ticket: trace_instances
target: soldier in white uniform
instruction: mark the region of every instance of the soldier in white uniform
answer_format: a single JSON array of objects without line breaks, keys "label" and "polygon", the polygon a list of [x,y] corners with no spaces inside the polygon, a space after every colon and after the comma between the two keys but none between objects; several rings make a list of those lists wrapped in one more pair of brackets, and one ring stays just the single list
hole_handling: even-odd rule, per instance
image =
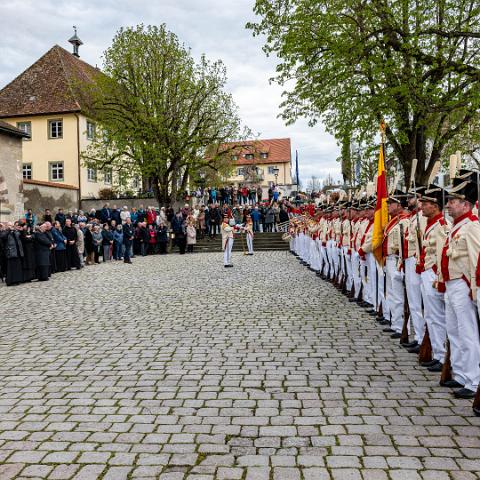
[{"label": "soldier in white uniform", "polygon": [[222,240],[222,248],[224,252],[224,268],[233,267],[231,261],[232,251],[234,239],[234,231],[233,227],[229,225],[229,218],[226,214],[223,218],[223,222],[221,226]]}]

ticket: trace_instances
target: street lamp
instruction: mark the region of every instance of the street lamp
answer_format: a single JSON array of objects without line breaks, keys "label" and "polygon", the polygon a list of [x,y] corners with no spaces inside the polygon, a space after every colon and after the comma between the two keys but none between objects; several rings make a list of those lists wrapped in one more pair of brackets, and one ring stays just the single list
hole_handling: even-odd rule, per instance
[{"label": "street lamp", "polygon": [[275,167],[274,169],[273,167],[273,173],[275,177],[275,185],[277,185],[277,181],[279,172],[279,168]]}]

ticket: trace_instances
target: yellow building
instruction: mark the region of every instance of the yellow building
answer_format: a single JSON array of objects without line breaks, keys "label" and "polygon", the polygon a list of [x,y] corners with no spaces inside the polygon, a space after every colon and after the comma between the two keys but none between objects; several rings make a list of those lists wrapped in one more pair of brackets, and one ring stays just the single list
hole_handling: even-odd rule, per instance
[{"label": "yellow building", "polygon": [[232,173],[226,182],[240,186],[244,183],[255,183],[262,187],[265,191],[274,184],[281,186],[291,186],[292,182],[291,171],[291,143],[290,138],[283,138],[279,139],[262,139],[225,144],[225,147],[231,150],[231,158],[234,168]]},{"label": "yellow building", "polygon": [[96,128],[95,124],[82,114],[81,103],[73,87],[77,83],[90,82],[99,70],[78,58],[78,47],[81,43],[76,34],[70,41],[76,47],[73,54],[56,45],[26,70],[0,91],[0,118],[12,125],[28,133],[31,137],[24,139],[22,172],[25,184],[33,184],[55,187],[65,190],[74,189],[78,190],[78,200],[97,197],[100,189],[111,187],[112,175],[110,171],[100,172],[82,166],[81,152],[85,150],[89,143],[94,137]]}]

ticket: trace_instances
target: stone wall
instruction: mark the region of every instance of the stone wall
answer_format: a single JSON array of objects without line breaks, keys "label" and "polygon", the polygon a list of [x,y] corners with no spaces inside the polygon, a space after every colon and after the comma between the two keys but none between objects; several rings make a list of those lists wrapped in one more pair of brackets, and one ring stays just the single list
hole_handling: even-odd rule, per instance
[{"label": "stone wall", "polygon": [[24,190],[25,208],[31,208],[37,216],[42,215],[47,207],[52,211],[62,208],[66,211],[73,210],[78,210],[79,200],[78,188],[72,186],[32,180],[24,180]]},{"label": "stone wall", "polygon": [[21,137],[0,133],[0,222],[9,221],[14,221],[23,215],[22,174],[21,170],[22,160],[22,146],[23,142]]}]

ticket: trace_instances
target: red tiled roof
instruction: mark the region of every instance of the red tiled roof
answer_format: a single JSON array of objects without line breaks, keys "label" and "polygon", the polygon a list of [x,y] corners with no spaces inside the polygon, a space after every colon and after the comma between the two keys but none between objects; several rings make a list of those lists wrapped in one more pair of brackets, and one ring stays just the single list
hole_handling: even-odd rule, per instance
[{"label": "red tiled roof", "polygon": [[[246,165],[254,163],[259,164],[291,163],[291,143],[290,138],[282,138],[280,139],[268,139],[250,140],[239,142],[232,142],[225,144],[225,149],[232,149],[231,155],[237,155],[238,159],[234,163],[237,165]],[[254,160],[246,159],[244,155],[254,153]],[[266,153],[268,154],[267,158],[261,158],[261,153]]]},{"label": "red tiled roof", "polygon": [[100,71],[56,44],[39,59],[0,91],[0,118],[44,114],[81,111],[79,95],[74,92],[74,82],[82,83],[91,82]]}]

